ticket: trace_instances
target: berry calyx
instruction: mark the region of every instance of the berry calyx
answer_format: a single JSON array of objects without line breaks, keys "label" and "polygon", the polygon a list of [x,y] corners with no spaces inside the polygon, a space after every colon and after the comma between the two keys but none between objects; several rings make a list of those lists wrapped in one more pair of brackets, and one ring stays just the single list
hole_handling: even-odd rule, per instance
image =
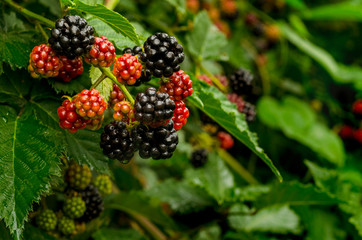
[{"label": "berry calyx", "polygon": [[98,175],[94,181],[94,185],[103,196],[108,195],[112,192],[112,182],[109,176],[107,175]]},{"label": "berry calyx", "polygon": [[58,228],[60,232],[64,235],[71,235],[75,230],[75,225],[74,220],[64,216],[58,220]]},{"label": "berry calyx", "polygon": [[113,89],[110,94],[110,103],[109,103],[111,106],[112,107],[117,103],[122,101],[125,100],[125,96],[124,94],[118,85],[113,83]]},{"label": "berry calyx", "polygon": [[123,121],[128,123],[132,121],[134,121],[134,113],[135,111],[133,107],[130,102],[126,101],[122,101],[115,104],[113,108],[114,112],[113,117],[116,121]]},{"label": "berry calyx", "polygon": [[182,100],[191,95],[192,95],[193,91],[192,86],[192,81],[189,76],[182,70],[180,70],[172,75],[169,79],[169,81],[161,85],[160,90],[160,92],[167,92],[169,96],[172,100]]},{"label": "berry calyx", "polygon": [[74,59],[75,57],[80,56],[87,53],[91,50],[91,45],[93,45],[95,41],[93,34],[94,34],[94,30],[92,26],[88,25],[86,20],[77,15],[68,15],[56,21],[55,28],[52,29],[51,37],[49,39],[49,43],[59,56],[66,56],[70,59]]},{"label": "berry calyx", "polygon": [[81,192],[80,193],[84,202],[85,202],[86,206],[86,210],[80,220],[85,221],[83,222],[88,222],[96,218],[102,213],[104,209],[104,205],[103,200],[97,188],[90,184],[86,189]]},{"label": "berry calyx", "polygon": [[86,210],[86,205],[84,201],[83,201],[81,197],[73,197],[65,200],[63,207],[63,210],[66,216],[67,215],[69,218],[74,219],[79,218],[83,215]]},{"label": "berry calyx", "polygon": [[75,133],[77,130],[85,128],[87,123],[82,117],[77,114],[75,104],[67,99],[63,101],[62,106],[58,107],[57,113],[59,117],[59,125],[62,129],[66,129],[71,133]]},{"label": "berry calyx", "polygon": [[69,186],[74,189],[77,190],[82,190],[86,188],[90,183],[92,179],[92,174],[88,166],[86,165],[81,166],[77,164],[77,163],[73,161],[70,165],[67,171],[66,176],[66,182],[68,182]]},{"label": "berry calyx", "polygon": [[61,63],[62,61],[62,66],[59,71],[59,75],[57,77],[58,79],[62,79],[64,82],[68,82],[75,78],[83,73],[83,61],[81,57],[78,57],[74,59],[69,59],[65,56],[61,56],[60,58],[59,56]]},{"label": "berry calyx", "polygon": [[116,57],[115,48],[113,44],[104,36],[100,36],[102,37],[95,37],[95,41],[90,51],[85,55],[84,59],[87,63],[97,67],[99,66],[102,67],[109,67],[114,61]]},{"label": "berry calyx", "polygon": [[205,165],[208,159],[208,151],[206,149],[202,148],[200,149],[198,149],[193,152],[192,151],[191,160],[191,164],[196,168],[197,168],[201,167]]},{"label": "berry calyx", "polygon": [[219,132],[218,132],[217,136],[220,142],[220,147],[224,149],[229,149],[233,147],[234,145],[234,141],[230,134],[226,133],[228,132],[221,131]]},{"label": "berry calyx", "polygon": [[229,78],[230,82],[230,86],[233,92],[239,95],[246,94],[251,94],[252,88],[253,88],[252,84],[253,80],[253,75],[251,75],[249,71],[244,69],[238,69],[237,71],[232,74]]},{"label": "berry calyx", "polygon": [[51,210],[49,209],[45,209],[47,210],[42,211],[36,218],[37,225],[42,229],[46,231],[50,231],[55,229],[57,224],[57,218],[55,213]]},{"label": "berry calyx", "polygon": [[113,71],[113,75],[117,78],[118,82],[123,83],[121,84],[133,85],[135,84],[137,79],[141,77],[142,64],[138,61],[138,59],[130,54],[127,53],[122,56],[118,58],[117,59],[114,65]]},{"label": "berry calyx", "polygon": [[33,78],[39,78],[40,76],[45,78],[58,76],[60,70],[62,66],[62,62],[60,60],[55,54],[51,47],[45,44],[42,44],[38,46],[35,46],[30,54],[30,58],[28,68],[28,70]]},{"label": "berry calyx", "polygon": [[98,90],[94,89],[88,90],[86,89],[81,92],[77,94],[73,101],[74,102],[77,113],[82,117],[86,119],[97,119],[105,113],[103,112],[107,109],[107,104],[99,94]]},{"label": "berry calyx", "polygon": [[181,129],[187,122],[187,118],[189,117],[189,111],[184,102],[182,101],[175,101],[176,109],[175,107],[173,118],[172,116],[172,120],[174,123],[174,129],[177,131]]}]

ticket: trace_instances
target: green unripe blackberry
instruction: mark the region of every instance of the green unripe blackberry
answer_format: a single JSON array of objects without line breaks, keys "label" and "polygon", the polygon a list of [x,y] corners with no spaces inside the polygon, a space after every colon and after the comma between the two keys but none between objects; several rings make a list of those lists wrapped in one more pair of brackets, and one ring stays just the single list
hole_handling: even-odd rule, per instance
[{"label": "green unripe blackberry", "polygon": [[81,197],[73,197],[65,200],[63,207],[63,210],[66,216],[67,215],[69,218],[74,219],[79,218],[83,215],[86,210],[86,205],[84,201],[83,201]]},{"label": "green unripe blackberry", "polygon": [[58,230],[64,235],[71,235],[75,230],[75,225],[74,220],[71,219],[64,216],[60,218],[58,222]]},{"label": "green unripe blackberry", "polygon": [[94,184],[95,186],[101,194],[105,196],[105,195],[109,195],[112,191],[112,183],[109,177],[110,176],[104,175],[98,175],[94,181]]},{"label": "green unripe blackberry", "polygon": [[36,219],[37,224],[39,227],[40,228],[46,231],[50,231],[55,229],[57,224],[57,219],[56,215],[52,210],[48,209],[46,209],[39,214]]},{"label": "green unripe blackberry", "polygon": [[84,190],[90,183],[92,179],[92,174],[88,166],[86,165],[81,166],[74,162],[73,162],[68,169],[66,176],[66,181],[69,183],[70,187],[75,189],[76,190]]}]

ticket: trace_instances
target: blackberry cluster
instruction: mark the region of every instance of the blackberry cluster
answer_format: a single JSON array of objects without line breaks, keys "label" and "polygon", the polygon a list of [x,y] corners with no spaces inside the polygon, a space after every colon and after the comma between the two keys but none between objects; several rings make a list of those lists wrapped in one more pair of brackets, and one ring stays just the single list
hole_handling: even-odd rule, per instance
[{"label": "blackberry cluster", "polygon": [[55,229],[57,224],[57,219],[56,215],[52,210],[48,209],[46,209],[39,214],[36,219],[37,225],[42,229],[46,231],[50,231]]},{"label": "blackberry cluster", "polygon": [[230,82],[230,86],[233,92],[240,95],[245,94],[250,94],[252,90],[253,75],[247,70],[241,68],[239,69],[229,77]]},{"label": "blackberry cluster", "polygon": [[141,54],[141,60],[146,64],[146,68],[150,70],[152,74],[156,77],[169,77],[175,72],[180,71],[180,65],[184,60],[185,56],[183,52],[183,47],[177,42],[176,37],[170,36],[166,33],[156,33],[155,35],[151,35],[144,44],[144,48],[145,52]]},{"label": "blackberry cluster", "polygon": [[79,218],[83,215],[86,210],[86,206],[84,201],[83,201],[81,197],[73,197],[65,200],[63,207],[63,210],[64,212],[69,218],[74,219]]},{"label": "blackberry cluster", "polygon": [[145,125],[141,124],[134,128],[132,132],[135,144],[139,150],[139,154],[141,158],[149,158],[151,157],[156,160],[161,159],[165,159],[170,158],[175,150],[178,143],[178,136],[174,127],[173,121],[171,119],[166,125],[155,128],[151,128]]},{"label": "blackberry cluster", "polygon": [[64,235],[71,235],[75,230],[75,224],[73,219],[68,218],[64,216],[60,218],[58,222],[58,228],[60,232]]},{"label": "blackberry cluster", "polygon": [[143,93],[138,93],[134,106],[136,111],[135,116],[136,120],[143,123],[147,125],[151,125],[153,127],[157,127],[161,125],[172,117],[174,113],[175,106],[175,102],[168,97],[170,96],[166,93],[158,93],[154,87],[150,87]]},{"label": "blackberry cluster", "polygon": [[196,168],[198,168],[204,166],[208,159],[208,152],[207,150],[202,148],[203,149],[198,149],[193,152],[191,158],[191,164]]},{"label": "blackberry cluster", "polygon": [[98,217],[103,211],[104,209],[104,205],[103,200],[100,194],[97,189],[97,188],[92,185],[89,185],[85,190],[81,192],[81,194],[82,198],[86,205],[86,210],[84,214],[81,218],[82,221],[89,222],[94,219]]},{"label": "blackberry cluster", "polygon": [[137,150],[134,144],[133,139],[128,130],[125,122],[119,121],[114,121],[104,127],[104,131],[101,135],[101,139],[100,146],[103,150],[103,153],[111,159],[116,159],[126,164],[133,156],[135,151]]},{"label": "blackberry cluster", "polygon": [[73,161],[69,167],[66,174],[66,180],[71,188],[78,190],[84,190],[90,183],[92,178],[92,174],[88,166],[86,165],[81,166],[77,164],[77,163]]},{"label": "blackberry cluster", "polygon": [[49,43],[59,56],[66,56],[70,59],[74,59],[75,57],[80,56],[89,52],[91,48],[95,41],[94,35],[94,30],[92,26],[88,25],[86,20],[77,15],[68,15],[56,21],[55,28],[52,29],[51,38],[49,38]]}]

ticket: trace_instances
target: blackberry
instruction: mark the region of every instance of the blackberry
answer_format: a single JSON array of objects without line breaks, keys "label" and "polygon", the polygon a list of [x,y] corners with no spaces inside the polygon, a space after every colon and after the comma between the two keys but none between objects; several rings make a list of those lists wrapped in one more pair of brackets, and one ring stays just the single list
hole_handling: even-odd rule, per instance
[{"label": "blackberry", "polygon": [[361,119],[362,119],[362,99],[358,99],[360,100],[356,100],[353,104],[352,109],[352,111],[356,117],[356,118]]},{"label": "blackberry", "polygon": [[133,129],[132,134],[134,138],[135,144],[139,150],[139,154],[141,158],[152,158],[156,160],[161,159],[165,159],[170,158],[175,150],[178,143],[178,136],[174,127],[173,121],[171,119],[166,125],[155,128],[149,128],[148,126],[141,124]]},{"label": "blackberry", "polygon": [[94,131],[100,129],[103,123],[104,117],[104,115],[101,115],[96,118],[94,119],[88,119],[87,121],[86,128]]},{"label": "blackberry", "polygon": [[117,81],[123,84],[132,85],[136,83],[137,79],[141,77],[141,72],[143,67],[136,57],[135,57],[130,54],[126,53],[121,56],[121,57],[117,58],[113,68],[113,74],[117,79]]},{"label": "blackberry", "polygon": [[68,82],[75,78],[83,73],[83,61],[81,57],[78,57],[74,59],[69,59],[65,56],[61,56],[60,58],[59,56],[61,63],[62,61],[62,66],[59,71],[59,75],[57,77],[58,79],[62,79],[64,82]]},{"label": "blackberry", "polygon": [[62,106],[61,106],[57,109],[57,113],[59,118],[59,125],[62,129],[66,129],[71,133],[75,133],[77,130],[85,128],[87,123],[86,120],[77,114],[75,104],[67,99],[63,101]]},{"label": "blackberry", "polygon": [[144,44],[144,53],[141,53],[141,60],[146,64],[146,68],[150,70],[153,76],[158,77],[169,77],[175,72],[180,71],[180,65],[184,60],[185,56],[183,52],[183,47],[177,42],[176,37],[170,36],[166,33],[160,33],[160,32],[149,37]]},{"label": "blackberry", "polygon": [[87,90],[89,89],[85,89],[78,94],[77,94],[73,101],[75,105],[76,111],[79,115],[85,119],[100,119],[104,114],[105,109],[106,111],[107,105],[107,104],[99,93],[99,91],[95,89]]},{"label": "blackberry", "polygon": [[202,148],[203,149],[198,149],[193,152],[191,158],[191,164],[196,168],[198,168],[204,166],[208,159],[208,152],[207,150]]},{"label": "blackberry", "polygon": [[124,100],[125,100],[125,96],[123,92],[122,91],[119,86],[114,83],[113,84],[113,88],[111,92],[110,91],[110,96],[109,103],[111,106],[113,108],[115,104]]},{"label": "blackberry", "polygon": [[181,101],[175,101],[176,106],[172,120],[174,123],[174,127],[176,131],[180,130],[187,122],[187,120],[189,116],[189,111],[187,107],[185,106],[184,102],[180,100]]},{"label": "blackberry", "polygon": [[113,117],[116,121],[123,121],[129,123],[134,121],[134,109],[130,102],[126,101],[123,101],[116,103],[113,108],[114,112]]},{"label": "blackberry", "polygon": [[86,207],[85,203],[82,199],[81,197],[73,197],[65,200],[63,207],[63,210],[65,214],[66,215],[70,218],[73,219],[80,218],[84,213],[86,209]]},{"label": "blackberry", "polygon": [[58,220],[58,228],[60,232],[64,235],[71,235],[75,230],[75,224],[73,219],[68,218],[64,216]]},{"label": "blackberry", "polygon": [[104,127],[104,131],[101,135],[101,139],[100,146],[103,150],[103,153],[111,159],[116,159],[124,163],[128,163],[133,156],[136,149],[134,144],[133,139],[128,130],[125,122],[119,121],[114,121]]},{"label": "blackberry", "polygon": [[85,222],[89,222],[94,219],[96,218],[103,212],[104,208],[104,204],[101,196],[96,187],[92,185],[89,185],[84,191],[80,192],[83,200],[85,202],[86,206],[86,210],[84,214],[81,218],[80,220]]},{"label": "blackberry", "polygon": [[220,147],[224,149],[229,149],[233,147],[234,145],[234,141],[230,134],[226,132],[222,131],[221,131],[219,132],[218,132],[217,136],[220,142]]},{"label": "blackberry", "polygon": [[133,55],[131,56],[134,56],[138,55],[143,52],[142,47],[138,46],[136,46],[132,49],[133,48],[126,48],[123,50],[123,54],[127,54],[126,53]]},{"label": "blackberry", "polygon": [[49,43],[57,54],[60,56],[66,56],[70,59],[74,59],[75,57],[80,56],[89,52],[91,48],[95,41],[94,35],[94,30],[92,26],[88,25],[86,20],[77,15],[68,15],[56,21],[55,28],[52,29],[51,37],[49,39]]},{"label": "blackberry", "polygon": [[243,110],[243,112],[245,115],[245,119],[249,122],[251,122],[255,120],[256,114],[255,106],[252,104],[248,102],[245,102]]},{"label": "blackberry", "polygon": [[[141,75],[136,81],[134,85],[133,83],[133,86],[139,86],[144,83],[149,82],[151,79],[151,75],[152,77],[151,71],[148,69],[142,68]],[[142,53],[143,52],[142,47],[138,46],[136,46],[132,49],[133,48],[126,48],[123,50],[123,54],[127,53],[132,55],[134,56],[138,55],[138,58],[140,58],[140,56]]]},{"label": "blackberry", "polygon": [[52,48],[45,44],[42,44],[38,46],[35,46],[30,54],[30,59],[29,61],[28,70],[33,78],[38,78],[41,76],[46,78],[51,77],[55,77],[59,75],[59,72],[63,65],[63,64],[60,60],[55,54]]},{"label": "blackberry", "polygon": [[192,95],[193,91],[192,85],[192,81],[189,76],[182,70],[180,70],[172,75],[167,82],[163,83],[159,88],[160,92],[167,92],[169,96],[172,100],[182,100],[191,95]]},{"label": "blackberry", "polygon": [[250,94],[252,90],[253,75],[247,70],[240,68],[229,77],[230,82],[230,86],[233,92],[240,95],[245,94]]},{"label": "blackberry", "polygon": [[175,106],[175,102],[171,99],[167,93],[158,93],[154,87],[150,87],[143,93],[138,93],[136,99],[134,106],[136,111],[135,115],[135,119],[138,121],[151,126],[152,127],[157,127],[161,125],[167,121],[167,120],[171,119],[174,113]]},{"label": "blackberry", "polygon": [[102,195],[109,195],[112,191],[112,182],[109,176],[105,175],[98,175],[94,181],[94,184],[98,190]]},{"label": "blackberry", "polygon": [[102,67],[109,67],[114,61],[116,57],[115,48],[113,44],[104,36],[100,36],[102,37],[95,37],[95,42],[90,51],[86,55],[84,58],[87,63],[97,67],[99,66]]},{"label": "blackberry", "polygon": [[92,174],[88,166],[86,165],[81,166],[77,164],[77,163],[73,161],[70,165],[67,171],[66,176],[66,181],[68,182],[70,187],[76,190],[82,190],[86,188],[90,183],[92,178]]},{"label": "blackberry", "polygon": [[47,210],[42,211],[36,218],[37,225],[42,229],[46,231],[50,231],[55,229],[57,224],[57,218],[55,213],[51,210],[49,209],[45,209]]}]

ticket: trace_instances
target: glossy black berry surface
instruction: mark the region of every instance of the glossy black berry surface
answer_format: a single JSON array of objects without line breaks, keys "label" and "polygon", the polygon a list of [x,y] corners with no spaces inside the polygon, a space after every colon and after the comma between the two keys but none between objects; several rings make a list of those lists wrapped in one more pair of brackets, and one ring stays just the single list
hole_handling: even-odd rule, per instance
[{"label": "glossy black berry surface", "polygon": [[83,221],[88,222],[96,218],[102,213],[104,209],[104,205],[103,200],[100,194],[97,189],[97,188],[92,185],[89,185],[84,191],[80,192],[83,200],[85,202],[86,206],[86,210],[80,220]]},{"label": "glossy black berry surface", "polygon": [[208,159],[208,151],[205,149],[197,149],[192,153],[191,160],[191,164],[196,168],[198,168],[204,166]]},{"label": "glossy black berry surface", "polygon": [[237,71],[232,74],[229,78],[230,84],[230,86],[233,92],[240,95],[247,94],[245,95],[251,94],[253,86],[253,76],[248,70],[242,69],[238,69]]}]

